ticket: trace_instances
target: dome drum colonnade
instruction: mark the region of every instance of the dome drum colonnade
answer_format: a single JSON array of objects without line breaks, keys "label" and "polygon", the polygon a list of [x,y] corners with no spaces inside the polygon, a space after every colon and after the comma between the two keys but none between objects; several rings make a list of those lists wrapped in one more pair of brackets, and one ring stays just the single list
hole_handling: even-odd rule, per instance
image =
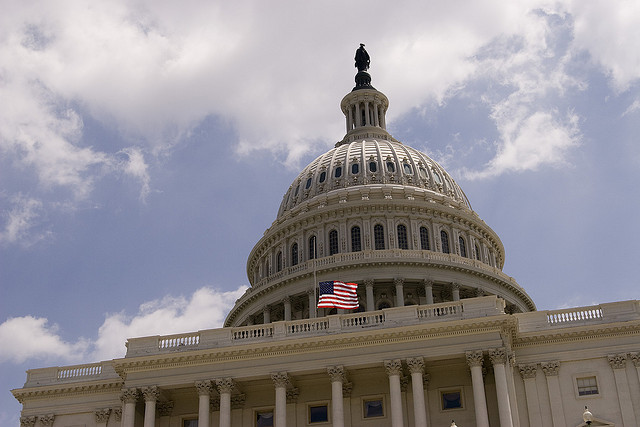
[{"label": "dome drum colonnade", "polygon": [[387,132],[385,116],[389,105],[387,97],[371,86],[369,73],[361,70],[356,76],[356,87],[342,99],[341,107],[346,119],[346,135],[333,149],[320,156],[303,169],[284,195],[276,220],[252,250],[247,263],[247,273],[251,287],[236,303],[225,322],[225,327],[315,317],[315,285],[321,280],[341,280],[359,283],[361,310],[370,311],[388,307],[448,301],[481,295],[497,295],[505,299],[508,313],[536,310],[532,300],[512,278],[503,274],[504,248],[498,236],[472,209],[464,192],[443,168],[425,154],[399,142]]}]

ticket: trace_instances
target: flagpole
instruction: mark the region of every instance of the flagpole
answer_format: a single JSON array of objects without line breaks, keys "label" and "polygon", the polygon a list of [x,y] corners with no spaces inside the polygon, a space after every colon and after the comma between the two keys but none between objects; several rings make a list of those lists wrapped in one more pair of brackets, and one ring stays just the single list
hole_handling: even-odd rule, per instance
[{"label": "flagpole", "polygon": [[314,257],[313,262],[313,276],[314,284],[313,282],[314,296],[314,314],[315,312],[314,318],[318,318],[317,307],[317,289],[318,283],[317,285],[316,268],[316,260]]}]

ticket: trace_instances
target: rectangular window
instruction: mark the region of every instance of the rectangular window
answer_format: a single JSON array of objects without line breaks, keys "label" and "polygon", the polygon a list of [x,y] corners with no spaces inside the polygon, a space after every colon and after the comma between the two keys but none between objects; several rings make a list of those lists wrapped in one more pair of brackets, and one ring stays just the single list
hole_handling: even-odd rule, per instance
[{"label": "rectangular window", "polygon": [[599,394],[596,378],[595,376],[591,376],[593,377],[576,378],[578,394],[580,396],[596,395]]},{"label": "rectangular window", "polygon": [[256,414],[256,427],[273,427],[274,425],[273,412],[272,410],[267,410],[263,411],[257,411]]},{"label": "rectangular window", "polygon": [[384,413],[383,402],[381,398],[377,399],[371,399],[363,401],[363,414],[364,418],[384,417]]},{"label": "rectangular window", "polygon": [[313,405],[309,406],[309,424],[316,423],[324,423],[328,422],[328,406],[325,404],[321,405]]},{"label": "rectangular window", "polygon": [[198,427],[198,420],[196,419],[187,419],[183,420],[183,427]]},{"label": "rectangular window", "polygon": [[441,396],[442,410],[445,410],[462,408],[462,398],[460,390],[452,390],[450,391],[445,391],[441,392]]}]

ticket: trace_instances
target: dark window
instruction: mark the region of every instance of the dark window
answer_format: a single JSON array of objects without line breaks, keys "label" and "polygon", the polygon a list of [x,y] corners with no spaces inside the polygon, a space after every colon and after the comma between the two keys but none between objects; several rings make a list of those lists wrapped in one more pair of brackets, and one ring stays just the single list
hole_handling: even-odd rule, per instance
[{"label": "dark window", "polygon": [[410,164],[406,163],[403,164],[404,172],[406,174],[413,174],[412,168]]},{"label": "dark window", "polygon": [[394,171],[395,173],[395,163],[391,161],[387,161],[387,163],[386,163],[388,171],[393,173]]},{"label": "dark window", "polygon": [[282,264],[282,251],[278,252],[276,259],[277,269],[278,272],[282,270],[283,265]]},{"label": "dark window", "polygon": [[380,302],[378,306],[378,310],[386,309],[391,307],[389,303],[385,301],[381,302]]},{"label": "dark window", "polygon": [[338,233],[336,230],[332,230],[329,234],[329,254],[332,255],[338,253]]},{"label": "dark window", "polygon": [[369,169],[370,171],[375,173],[377,170],[377,163],[375,161],[371,161],[370,163],[369,161]]},{"label": "dark window", "polygon": [[353,163],[351,169],[351,173],[354,174],[354,175],[359,173],[359,164],[357,163]]},{"label": "dark window", "polygon": [[363,414],[364,418],[382,417],[384,416],[383,403],[382,399],[363,400]]},{"label": "dark window", "polygon": [[327,405],[318,405],[316,406],[309,406],[309,423],[317,423],[328,422],[328,409]]},{"label": "dark window", "polygon": [[309,238],[309,259],[315,259],[317,256],[316,249],[317,251],[316,239],[315,235]]},{"label": "dark window", "polygon": [[420,174],[423,179],[427,179],[427,173],[425,169],[421,167],[419,170],[420,172]]},{"label": "dark window", "polygon": [[443,230],[441,233],[442,252],[445,253],[450,253],[448,236],[447,232]]},{"label": "dark window", "polygon": [[407,229],[405,225],[401,224],[397,226],[397,230],[398,248],[401,249],[408,249]]},{"label": "dark window", "polygon": [[362,250],[361,241],[361,231],[359,226],[354,226],[351,230],[351,246],[352,252],[357,252]]},{"label": "dark window", "polygon": [[305,189],[309,189],[311,185],[312,181],[312,178],[308,178],[306,182]]},{"label": "dark window", "polygon": [[273,411],[262,411],[260,412],[256,412],[256,427],[274,427]]},{"label": "dark window", "polygon": [[476,260],[480,261],[481,259],[480,249],[479,249],[478,245],[475,245]]},{"label": "dark window", "polygon": [[294,198],[295,197],[298,195],[299,190],[299,186],[297,186],[295,190]]},{"label": "dark window", "polygon": [[462,404],[461,395],[460,391],[451,391],[447,392],[441,392],[442,402],[442,409],[445,410],[451,409],[462,408]]},{"label": "dark window", "polygon": [[321,173],[319,178],[319,182],[322,183],[326,180],[326,172],[324,171],[322,172]]},{"label": "dark window", "polygon": [[459,237],[460,254],[461,256],[466,258],[467,256],[466,245],[464,239],[461,237]]},{"label": "dark window", "polygon": [[196,419],[187,419],[183,420],[183,427],[198,427],[198,420]]},{"label": "dark window", "polygon": [[384,228],[381,224],[376,224],[374,227],[374,246],[375,250],[384,250],[385,248],[384,232]]},{"label": "dark window", "polygon": [[294,266],[298,264],[298,245],[299,244],[295,243],[291,246],[291,265]]},{"label": "dark window", "polygon": [[442,184],[442,181],[440,175],[434,170],[432,170],[433,174],[434,180],[437,184]]},{"label": "dark window", "polygon": [[420,227],[420,235],[421,249],[424,250],[430,250],[429,237],[428,229],[425,227]]},{"label": "dark window", "polygon": [[334,176],[336,178],[340,178],[342,174],[342,166],[341,168],[340,166],[335,169]]}]

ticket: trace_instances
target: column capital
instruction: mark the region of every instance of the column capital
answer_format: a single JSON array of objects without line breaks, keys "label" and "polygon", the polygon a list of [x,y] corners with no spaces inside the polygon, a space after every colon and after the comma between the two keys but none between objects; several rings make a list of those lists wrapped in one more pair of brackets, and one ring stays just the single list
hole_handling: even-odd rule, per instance
[{"label": "column capital", "polygon": [[398,286],[399,285],[403,285],[404,283],[404,278],[398,277],[399,278],[394,278],[394,285]]},{"label": "column capital", "polygon": [[195,381],[195,386],[197,390],[199,396],[202,395],[209,395],[210,397],[212,390],[213,392],[213,386],[211,380],[197,380],[199,381]]},{"label": "column capital", "polygon": [[465,354],[468,365],[471,367],[479,366],[482,367],[484,355],[482,350],[474,350],[472,351],[466,351]]},{"label": "column capital", "polygon": [[228,378],[218,378],[214,380],[217,389],[220,394],[227,393],[231,393],[232,389],[234,388],[235,384],[234,380],[232,378],[226,377]]},{"label": "column capital", "polygon": [[414,358],[408,358],[406,361],[408,367],[410,372],[413,373],[418,373],[423,374],[424,372],[424,358],[422,357],[416,357]]},{"label": "column capital", "polygon": [[343,366],[332,366],[327,368],[327,372],[331,379],[331,382],[344,382],[345,378],[345,371]]},{"label": "column capital", "polygon": [[139,392],[137,388],[125,388],[121,390],[120,399],[122,401],[125,403],[134,403],[137,401]]},{"label": "column capital", "polygon": [[24,416],[20,417],[20,427],[34,427],[36,422],[36,416]]},{"label": "column capital", "polygon": [[629,357],[632,362],[636,368],[640,368],[640,353],[636,352],[631,352],[633,353],[629,353]]},{"label": "column capital", "polygon": [[429,279],[424,279],[422,282],[423,286],[432,287],[434,283],[433,280]]},{"label": "column capital", "polygon": [[244,407],[246,400],[246,395],[243,393],[239,393],[241,394],[236,394],[231,396],[231,409],[241,409]]},{"label": "column capital", "polygon": [[210,412],[215,412],[220,410],[220,397],[218,396],[212,396],[209,403]]},{"label": "column capital", "polygon": [[39,415],[38,419],[43,426],[52,426],[54,422],[55,416],[54,414],[46,414],[48,415],[40,416]]},{"label": "column capital", "polygon": [[97,423],[107,423],[109,419],[109,417],[111,413],[111,408],[101,408],[103,409],[98,409],[94,411],[95,421]]},{"label": "column capital", "polygon": [[291,297],[289,296],[285,296],[282,300],[282,302],[286,304],[286,303],[290,303],[291,301]]},{"label": "column capital", "polygon": [[345,380],[342,384],[343,396],[343,397],[347,398],[350,397],[353,389],[353,383]]},{"label": "column capital", "polygon": [[271,306],[268,304],[267,304],[263,306],[263,309],[262,307],[263,312],[266,311],[270,310]]},{"label": "column capital", "polygon": [[451,289],[454,290],[460,290],[461,286],[460,283],[454,282],[452,282],[451,285]]},{"label": "column capital", "polygon": [[286,393],[286,397],[287,403],[296,403],[299,396],[299,389],[296,387],[291,387],[287,389]]},{"label": "column capital", "polygon": [[501,364],[505,365],[507,361],[507,353],[505,348],[503,347],[499,347],[501,348],[497,348],[489,349],[488,353],[490,358],[493,365]]},{"label": "column capital", "polygon": [[607,358],[610,365],[613,369],[621,369],[625,368],[626,364],[627,354],[625,353],[620,353],[618,354],[612,355],[608,355]]},{"label": "column capital", "polygon": [[368,279],[364,281],[364,283],[365,287],[369,287],[374,285],[374,280],[370,279]]},{"label": "column capital", "polygon": [[121,407],[117,407],[113,409],[113,412],[112,412],[115,419],[115,421],[120,422],[122,417],[122,409]]},{"label": "column capital", "polygon": [[520,373],[523,379],[527,379],[534,378],[536,377],[537,369],[537,364],[523,364],[518,366],[519,370]]},{"label": "column capital", "polygon": [[272,372],[271,377],[274,383],[275,387],[286,387],[289,383],[290,385],[290,379],[287,373],[285,372],[279,372],[277,373],[273,373]]},{"label": "column capital", "polygon": [[400,359],[396,359],[392,360],[385,360],[384,362],[384,366],[386,370],[386,371],[389,376],[396,375],[400,376],[402,372],[402,364]]},{"label": "column capital", "polygon": [[164,416],[169,416],[172,414],[174,406],[174,402],[172,401],[161,401],[163,402],[158,402],[157,406],[158,412],[161,417]]},{"label": "column capital", "polygon": [[157,386],[150,386],[141,388],[141,389],[145,401],[157,401],[159,397],[160,393],[160,392]]},{"label": "column capital", "polygon": [[558,376],[559,371],[560,363],[559,361],[553,361],[549,362],[545,362],[541,363],[541,367],[546,377],[547,376]]}]

